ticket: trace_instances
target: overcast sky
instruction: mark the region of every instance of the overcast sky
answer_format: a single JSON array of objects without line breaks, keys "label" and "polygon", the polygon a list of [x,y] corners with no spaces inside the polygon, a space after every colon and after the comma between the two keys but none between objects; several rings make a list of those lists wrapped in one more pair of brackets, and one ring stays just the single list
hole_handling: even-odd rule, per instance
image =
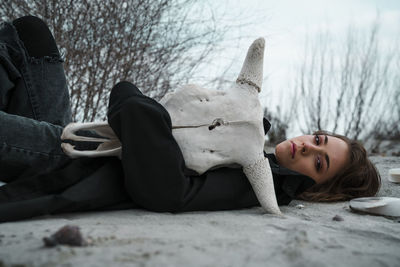
[{"label": "overcast sky", "polygon": [[[261,94],[262,104],[271,106],[279,102],[287,91],[292,78],[289,74],[293,73],[303,54],[305,39],[307,35],[311,38],[316,35],[319,31],[328,29],[333,36],[344,37],[347,29],[350,24],[358,28],[367,30],[376,19],[378,12],[381,26],[380,37],[381,42],[389,41],[400,34],[400,0],[278,0],[274,1],[248,0],[244,1],[236,0],[219,0],[211,4],[224,13],[225,20],[220,23],[231,23],[238,19],[249,21],[256,18],[257,22],[241,28],[236,32],[232,32],[233,36],[242,35],[247,37],[241,40],[239,44],[220,52],[216,61],[223,65],[229,63],[232,57],[238,57],[238,62],[231,69],[232,76],[240,71],[241,63],[245,56],[248,47],[255,38],[262,35],[266,40],[266,48],[264,70],[264,74],[267,78],[263,85],[263,93]],[[215,71],[208,75],[215,75]]]}]

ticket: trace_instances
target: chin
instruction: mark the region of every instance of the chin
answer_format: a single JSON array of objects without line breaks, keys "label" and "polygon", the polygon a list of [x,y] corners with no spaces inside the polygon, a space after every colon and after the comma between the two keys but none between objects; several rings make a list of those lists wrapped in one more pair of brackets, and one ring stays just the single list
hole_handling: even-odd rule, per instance
[{"label": "chin", "polygon": [[286,143],[290,141],[286,140],[276,145],[275,150],[275,155],[277,160],[280,165],[286,165],[285,162],[286,162],[285,157],[285,151],[288,149],[286,148],[287,144]]}]

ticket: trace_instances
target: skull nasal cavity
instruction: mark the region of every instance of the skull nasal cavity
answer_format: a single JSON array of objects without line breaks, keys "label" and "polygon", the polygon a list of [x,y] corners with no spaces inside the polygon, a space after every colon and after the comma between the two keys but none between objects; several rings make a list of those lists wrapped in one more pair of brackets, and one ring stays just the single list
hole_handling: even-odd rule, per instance
[{"label": "skull nasal cavity", "polygon": [[209,129],[210,130],[216,129],[214,128],[221,125],[222,124],[218,121],[214,123],[208,127]]}]

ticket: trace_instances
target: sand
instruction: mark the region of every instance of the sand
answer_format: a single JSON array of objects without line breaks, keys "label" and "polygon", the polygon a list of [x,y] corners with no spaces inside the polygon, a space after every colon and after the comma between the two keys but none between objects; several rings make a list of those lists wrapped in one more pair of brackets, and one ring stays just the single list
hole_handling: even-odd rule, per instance
[{"label": "sand", "polygon": [[[362,214],[353,212],[349,209],[349,202],[340,202],[332,204],[312,203],[301,201],[292,201],[289,206],[280,206],[286,218],[263,214],[260,207],[231,211],[209,212],[192,212],[177,214],[148,212],[143,210],[130,210],[106,212],[72,213],[54,216],[44,216],[19,222],[0,224],[0,266],[277,266],[281,267],[292,266],[400,266],[400,218],[394,218]],[[42,239],[66,224],[80,225],[81,233],[92,243],[85,247],[72,247],[63,245],[53,248],[44,248]],[[394,184],[387,181],[389,168],[400,168],[400,157],[371,157],[382,175],[383,185],[378,195],[400,197],[400,184]],[[343,221],[331,220],[336,215],[340,216]]]}]

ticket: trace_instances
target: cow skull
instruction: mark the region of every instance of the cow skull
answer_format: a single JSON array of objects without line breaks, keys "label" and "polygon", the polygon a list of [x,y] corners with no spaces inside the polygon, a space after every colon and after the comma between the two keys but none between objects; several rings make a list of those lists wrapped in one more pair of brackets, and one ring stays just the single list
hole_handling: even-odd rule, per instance
[{"label": "cow skull", "polygon": [[[264,144],[263,111],[258,96],[261,89],[263,70],[264,38],[256,39],[249,49],[240,74],[236,82],[227,90],[212,90],[193,85],[187,85],[176,91],[167,94],[159,101],[169,113],[172,121],[172,133],[182,151],[187,167],[201,174],[212,168],[238,164],[243,167],[243,171],[251,184],[260,203],[267,213],[281,214],[276,200],[272,174],[268,161],[264,156],[263,150]],[[121,158],[121,144],[109,125],[105,122],[95,123],[71,123],[65,127],[61,139],[69,139],[79,141],[94,141],[102,143],[95,151],[77,151],[69,144],[63,142],[62,147],[66,154],[73,158],[84,156],[92,157],[107,156],[116,156]],[[78,136],[74,134],[77,130],[93,130],[100,135],[109,138],[105,139]]]}]

